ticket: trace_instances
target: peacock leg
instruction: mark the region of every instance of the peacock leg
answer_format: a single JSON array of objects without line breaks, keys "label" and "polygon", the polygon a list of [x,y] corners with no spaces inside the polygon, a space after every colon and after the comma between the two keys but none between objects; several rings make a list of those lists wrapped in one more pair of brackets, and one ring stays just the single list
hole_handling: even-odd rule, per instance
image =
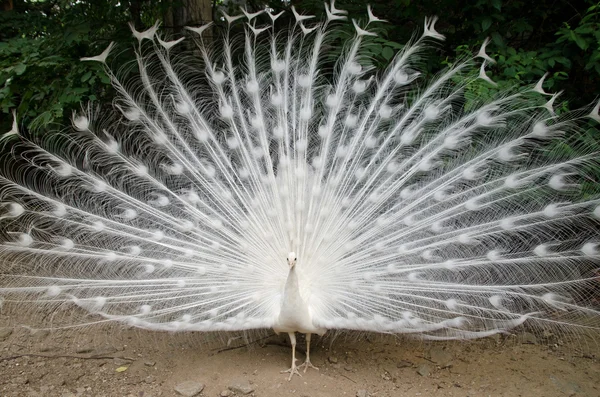
[{"label": "peacock leg", "polygon": [[307,332],[306,337],[306,342],[307,346],[306,353],[306,358],[305,362],[301,365],[298,367],[300,368],[304,367],[304,371],[302,372],[306,373],[308,367],[315,368],[313,369],[319,370],[319,368],[315,367],[310,361],[310,348],[311,334]]},{"label": "peacock leg", "polygon": [[292,381],[291,380],[294,374],[296,374],[301,377],[301,374],[299,373],[297,368],[298,368],[295,364],[296,359],[295,356],[296,344],[296,340],[295,333],[291,332],[292,333],[288,333],[292,346],[292,364],[290,369],[283,371],[281,371],[281,373],[285,373],[289,372],[290,374],[288,381]]}]

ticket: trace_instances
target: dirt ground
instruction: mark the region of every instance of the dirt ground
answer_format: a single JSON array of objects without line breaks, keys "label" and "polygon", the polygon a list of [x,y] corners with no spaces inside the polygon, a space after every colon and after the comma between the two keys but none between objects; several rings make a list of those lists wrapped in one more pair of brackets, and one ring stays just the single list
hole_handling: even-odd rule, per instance
[{"label": "dirt ground", "polygon": [[[319,370],[310,369],[301,377],[296,376],[290,381],[279,371],[289,367],[292,358],[287,338],[266,332],[261,336],[252,336],[251,343],[233,334],[209,335],[197,333],[172,334],[141,331],[114,325],[47,331],[12,326],[16,314],[0,312],[0,396],[129,396],[133,397],[166,396],[288,396],[311,397],[336,396],[364,397],[407,396],[600,396],[600,370],[598,338],[583,336],[565,339],[547,332],[522,331],[519,335],[500,336],[467,342],[425,342],[412,339],[352,334],[313,339],[310,357]],[[298,338],[298,364],[304,361],[304,339]]]}]

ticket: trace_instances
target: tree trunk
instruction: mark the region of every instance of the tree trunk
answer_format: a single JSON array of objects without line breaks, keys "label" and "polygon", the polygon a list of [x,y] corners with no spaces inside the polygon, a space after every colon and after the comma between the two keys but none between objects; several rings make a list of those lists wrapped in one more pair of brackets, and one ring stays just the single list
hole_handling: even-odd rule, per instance
[{"label": "tree trunk", "polygon": [[14,6],[13,5],[13,0],[2,0],[1,2],[3,11],[9,11],[13,10]]},{"label": "tree trunk", "polygon": [[134,26],[138,29],[144,30],[145,29],[142,25],[141,15],[142,3],[143,0],[132,0],[130,3],[129,7],[129,11],[132,17]]},{"label": "tree trunk", "polygon": [[[199,26],[204,25],[213,21],[212,4],[212,0],[177,0],[171,1],[171,5],[164,15],[164,26],[172,29],[173,34],[176,36],[183,34],[187,34],[184,30],[184,26]],[[203,37],[206,42],[212,42],[212,29],[209,28],[204,32]]]}]

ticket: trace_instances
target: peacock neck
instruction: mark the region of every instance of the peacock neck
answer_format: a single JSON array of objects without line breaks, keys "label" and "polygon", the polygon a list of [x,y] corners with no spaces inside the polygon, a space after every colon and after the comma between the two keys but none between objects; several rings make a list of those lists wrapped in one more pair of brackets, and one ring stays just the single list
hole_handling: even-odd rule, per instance
[{"label": "peacock neck", "polygon": [[296,271],[296,267],[295,265],[291,267],[290,268],[286,283],[285,294],[288,295],[293,291],[299,291],[299,287],[298,278]]},{"label": "peacock neck", "polygon": [[305,306],[306,304],[300,293],[298,276],[294,265],[289,271],[285,287],[282,305],[282,309],[287,308],[294,308],[294,310],[298,310],[300,308]]}]

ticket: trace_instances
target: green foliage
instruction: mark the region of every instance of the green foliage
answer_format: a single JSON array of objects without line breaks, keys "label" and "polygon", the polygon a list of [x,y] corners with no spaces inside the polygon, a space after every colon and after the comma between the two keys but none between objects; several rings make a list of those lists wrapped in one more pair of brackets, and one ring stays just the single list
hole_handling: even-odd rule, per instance
[{"label": "green foliage", "polygon": [[[548,38],[542,46],[540,39],[533,36],[535,32],[533,26],[521,20],[515,22],[517,32],[524,35],[525,40],[520,40],[512,45],[496,30],[491,33],[492,42],[497,48],[490,53],[497,63],[493,68],[495,81],[499,83],[501,87],[512,84],[524,85],[532,83],[548,72],[543,88],[550,92],[565,91],[565,98],[574,100],[573,107],[585,106],[594,100],[600,86],[600,34],[599,5],[595,4],[576,16],[579,20],[573,29],[568,22],[562,22],[561,26],[554,31],[550,30],[546,32]],[[491,30],[487,24],[482,24],[481,31]],[[539,43],[537,47],[529,44],[530,40]],[[460,45],[456,51],[460,52],[466,49]]]},{"label": "green foliage", "polygon": [[3,113],[7,113],[15,107],[21,119],[32,120],[30,126],[45,125],[56,119],[61,119],[65,109],[71,109],[77,106],[83,100],[96,100],[95,92],[102,89],[109,83],[109,79],[102,69],[97,67],[91,67],[80,62],[70,63],[76,58],[69,52],[69,47],[61,48],[61,44],[50,43],[51,40],[35,40],[19,37],[0,43],[0,80],[4,84],[0,90],[0,106]]},{"label": "green foliage", "polygon": [[[422,58],[425,73],[435,74],[448,63],[473,55],[486,37],[492,38],[487,51],[498,63],[486,67],[498,88],[479,83],[469,86],[468,96],[485,99],[500,89],[534,83],[548,71],[544,88],[550,92],[564,91],[562,107],[574,109],[592,103],[600,89],[600,5],[589,0],[570,3],[542,0],[538,2],[495,0],[478,0],[459,5],[452,0],[375,0],[370,2],[376,15],[389,21],[384,24],[371,24],[368,29],[378,32],[377,38],[367,38],[361,62],[382,70],[421,26],[425,16],[439,15],[437,29],[448,38],[439,44],[435,53]],[[0,117],[0,129],[10,128],[10,109],[16,109],[21,124],[30,127],[42,126],[55,122],[65,125],[72,111],[80,108],[80,103],[92,100],[109,103],[112,95],[109,80],[100,64],[79,62],[81,57],[99,54],[111,41],[117,42],[117,48],[131,47],[132,41],[127,22],[134,21],[138,27],[149,26],[163,15],[165,8],[182,6],[177,1],[149,0],[14,0],[15,10],[0,13]],[[337,24],[338,28],[329,37],[327,56],[333,64],[354,32],[351,24]],[[349,11],[348,19],[356,19],[363,27],[366,22],[366,2],[337,0],[336,6]],[[325,18],[322,0],[305,0],[295,5],[305,13]],[[131,51],[116,50],[111,57],[116,65],[122,65],[132,57]],[[232,13],[236,7],[236,1],[223,2],[219,0],[214,3]],[[269,5],[277,11],[288,8],[285,3],[274,1]],[[282,25],[288,24],[292,17],[289,12],[277,21]],[[270,20],[264,14],[259,24]],[[259,7],[248,3],[250,9]]]},{"label": "green foliage", "polygon": [[[0,128],[5,132],[10,126],[10,110],[16,109],[21,124],[29,128],[44,127],[54,122],[65,124],[73,111],[81,108],[81,103],[100,99],[106,101],[111,94],[110,81],[100,64],[89,62],[81,62],[79,58],[99,54],[111,41],[122,42],[131,45],[131,33],[126,24],[133,19],[128,10],[130,2],[117,0],[99,1],[39,0],[35,1],[15,0],[15,10],[0,13],[0,113],[1,117]],[[147,19],[153,21],[154,14],[147,11]]]},{"label": "green foliage", "polygon": [[565,22],[563,27],[557,33],[558,38],[557,43],[575,43],[581,51],[576,56],[575,61],[583,65],[585,70],[589,71],[593,71],[600,76],[600,3],[589,7],[586,13],[579,23],[575,28],[571,28],[569,23]]}]

